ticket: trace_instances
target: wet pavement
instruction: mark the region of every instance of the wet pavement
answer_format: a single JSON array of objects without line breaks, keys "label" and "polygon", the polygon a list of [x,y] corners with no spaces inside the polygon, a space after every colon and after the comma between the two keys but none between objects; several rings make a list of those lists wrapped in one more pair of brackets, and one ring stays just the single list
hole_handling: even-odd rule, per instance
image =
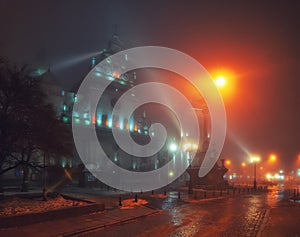
[{"label": "wet pavement", "polygon": [[[84,236],[104,236],[108,237],[115,236],[122,236],[127,237],[140,236],[144,237],[149,236],[188,237],[194,236],[209,237],[215,236],[228,237],[246,236],[244,237],[261,236],[300,236],[300,229],[298,221],[300,216],[299,207],[299,203],[292,203],[289,199],[293,194],[292,189],[284,190],[283,187],[277,187],[269,192],[246,193],[241,195],[229,196],[224,195],[221,197],[209,200],[197,200],[187,203],[185,197],[179,200],[177,192],[169,193],[169,198],[160,200],[149,198],[149,204],[156,208],[161,208],[165,212],[160,212],[154,215],[143,218],[130,223],[114,226],[85,234]],[[283,222],[288,214],[293,212],[293,226],[291,229],[291,223],[288,219],[285,227]],[[274,220],[282,223],[274,223]],[[277,219],[281,214],[281,218]]]},{"label": "wet pavement", "polygon": [[[203,237],[219,236],[223,237],[252,236],[265,237],[300,236],[300,203],[288,200],[294,194],[292,189],[278,186],[267,192],[262,191],[234,193],[226,192],[213,195],[207,191],[207,199],[200,198],[201,194],[196,201],[193,195],[189,196],[186,191],[181,191],[180,200],[178,191],[171,192],[167,192],[167,196],[160,194],[151,195],[150,193],[138,195],[143,199],[147,199],[148,203],[145,207],[139,207],[133,210],[118,210],[118,198],[120,194],[124,198],[131,194],[113,192],[99,195],[99,191],[84,193],[82,189],[78,194],[72,189],[72,193],[77,196],[88,197],[97,201],[101,201],[105,202],[108,208],[105,212],[81,217],[54,221],[47,223],[46,222],[20,229],[16,229],[6,230],[12,233],[17,233],[15,231],[32,233],[29,236],[37,230],[37,226],[44,230],[44,236],[101,236],[112,237],[116,236],[129,237],[142,236],[140,237],[153,236],[184,237],[199,236]],[[52,228],[56,225],[56,229]]]},{"label": "wet pavement", "polygon": [[[260,225],[265,215],[266,211],[274,202],[274,198],[271,193],[246,194],[233,197],[225,197],[205,201],[201,200],[194,203],[187,203],[182,200],[178,200],[177,195],[171,193],[170,197],[158,203],[156,201],[155,205],[165,211],[133,222],[104,229],[84,235],[87,236],[114,236],[163,236],[176,237],[199,236],[257,236]],[[150,205],[154,204],[150,199]]]}]

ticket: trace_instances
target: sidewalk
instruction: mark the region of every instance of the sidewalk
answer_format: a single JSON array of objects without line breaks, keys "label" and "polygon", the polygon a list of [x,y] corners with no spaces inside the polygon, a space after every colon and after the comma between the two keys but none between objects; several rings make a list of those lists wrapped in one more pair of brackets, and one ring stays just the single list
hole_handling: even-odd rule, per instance
[{"label": "sidewalk", "polygon": [[296,206],[292,206],[276,207],[269,210],[269,214],[266,218],[266,222],[264,227],[261,228],[263,228],[262,235],[260,236],[267,237],[271,236],[274,237],[295,237],[299,236],[300,237],[300,208],[299,204]]},{"label": "sidewalk", "polygon": [[[90,231],[133,220],[160,212],[162,210],[155,209],[145,206],[139,205],[129,209],[120,209],[118,205],[119,203],[119,196],[121,195],[123,199],[133,198],[131,193],[120,191],[116,191],[112,189],[106,190],[88,188],[68,187],[61,193],[76,198],[78,198],[105,204],[105,211],[68,218],[47,221],[30,225],[24,226],[0,229],[1,236],[33,236],[44,237],[53,236],[73,236],[85,232]],[[25,193],[13,192],[9,193],[5,193],[5,196],[13,196]],[[40,193],[40,190],[31,190],[26,194],[35,194]]]},{"label": "sidewalk", "polygon": [[25,236],[32,237],[39,236],[37,237],[62,236],[70,236],[77,235],[83,232],[90,231],[97,229],[102,228],[119,223],[123,223],[129,221],[142,217],[154,214],[160,212],[159,210],[154,210],[143,206],[139,206],[132,209],[116,209],[99,213],[94,213],[73,218],[68,218],[57,220],[49,221],[21,227],[9,228],[0,230],[2,236]]}]

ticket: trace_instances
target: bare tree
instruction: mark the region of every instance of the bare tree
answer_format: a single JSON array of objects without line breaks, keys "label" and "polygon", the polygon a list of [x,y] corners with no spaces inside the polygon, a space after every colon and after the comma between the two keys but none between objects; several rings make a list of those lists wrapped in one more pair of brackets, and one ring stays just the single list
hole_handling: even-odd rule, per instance
[{"label": "bare tree", "polygon": [[72,142],[70,129],[57,118],[52,105],[46,102],[46,97],[41,88],[41,81],[37,79],[30,77],[25,66],[19,68],[15,66],[11,67],[4,63],[0,64],[0,160],[0,178],[6,172],[21,166],[23,170],[23,179],[22,190],[27,191],[28,177],[30,169],[40,170],[44,167],[35,161],[41,159],[44,153],[51,155],[58,156],[62,155],[67,156],[72,156]]}]

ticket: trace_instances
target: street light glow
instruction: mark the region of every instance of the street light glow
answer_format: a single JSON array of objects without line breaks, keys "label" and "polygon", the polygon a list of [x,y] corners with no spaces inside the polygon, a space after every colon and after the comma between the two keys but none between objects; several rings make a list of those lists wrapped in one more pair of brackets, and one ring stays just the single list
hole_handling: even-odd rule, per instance
[{"label": "street light glow", "polygon": [[219,91],[222,96],[222,98],[228,102],[233,98],[234,98],[236,87],[237,79],[238,77],[236,73],[230,69],[225,67],[217,67],[219,68],[212,69],[210,72],[216,87],[217,87]]},{"label": "street light glow", "polygon": [[171,143],[169,147],[170,151],[175,152],[177,149],[177,145],[175,143]]},{"label": "street light glow", "polygon": [[231,161],[229,160],[227,160],[225,161],[226,165],[230,165],[231,163]]},{"label": "street light glow", "polygon": [[216,86],[219,87],[224,87],[226,84],[226,80],[224,76],[218,76],[215,81]]},{"label": "street light glow", "polygon": [[250,162],[253,163],[257,163],[261,161],[259,160],[261,160],[259,156],[253,156],[251,157],[250,158]]},{"label": "street light glow", "polygon": [[269,159],[271,162],[275,162],[277,160],[277,156],[275,154],[271,154],[269,157]]},{"label": "street light glow", "polygon": [[259,156],[254,156],[250,157],[250,162],[254,164],[254,176],[253,187],[256,191],[257,187],[256,172],[256,163],[260,162],[260,160],[261,160]]}]

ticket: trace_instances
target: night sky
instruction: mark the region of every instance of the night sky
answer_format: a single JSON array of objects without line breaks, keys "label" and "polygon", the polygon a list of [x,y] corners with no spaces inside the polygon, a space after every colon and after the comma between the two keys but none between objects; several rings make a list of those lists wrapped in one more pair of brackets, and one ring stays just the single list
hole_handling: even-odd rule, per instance
[{"label": "night sky", "polygon": [[[246,150],[251,153],[260,154],[265,160],[270,152],[275,152],[287,167],[291,167],[300,150],[300,39],[300,3],[295,1],[129,1],[71,1],[1,0],[0,5],[0,54],[11,62],[24,63],[35,66],[54,65],[58,62],[88,53],[96,52],[104,48],[114,32],[114,25],[118,25],[118,34],[127,47],[150,45],[165,46],[182,51],[195,58],[211,72],[221,68],[231,71],[234,75],[234,89],[230,98],[224,98],[228,120],[227,140],[222,156],[240,162],[247,158]],[[64,87],[69,87],[87,73],[81,65],[70,68],[68,74],[56,76]]]}]

